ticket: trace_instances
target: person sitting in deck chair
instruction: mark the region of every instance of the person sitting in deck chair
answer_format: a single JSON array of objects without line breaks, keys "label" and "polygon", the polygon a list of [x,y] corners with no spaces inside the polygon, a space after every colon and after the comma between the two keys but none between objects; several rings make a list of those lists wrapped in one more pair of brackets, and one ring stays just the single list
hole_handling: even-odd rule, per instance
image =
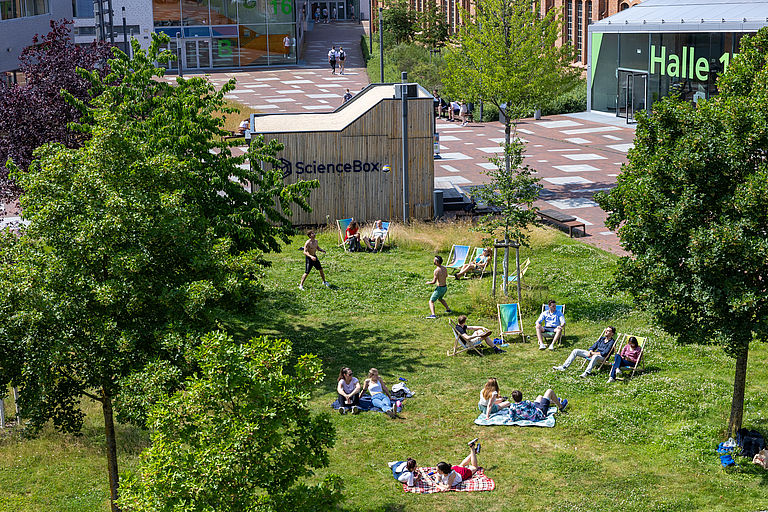
[{"label": "person sitting in deck chair", "polygon": [[546,349],[547,347],[543,340],[543,334],[546,332],[553,333],[553,339],[548,349],[553,350],[562,333],[565,323],[565,319],[563,314],[557,310],[557,302],[551,299],[548,303],[548,308],[540,314],[535,326],[540,350]]},{"label": "person sitting in deck chair", "polygon": [[617,375],[621,373],[620,366],[626,366],[635,367],[642,353],[642,349],[639,345],[636,337],[630,336],[626,345],[622,348],[619,354],[615,354],[614,360],[607,383],[614,383]]},{"label": "person sitting in deck chair", "polygon": [[[465,342],[471,342],[476,340],[482,338],[489,347],[493,348],[495,353],[504,353],[505,351],[494,345],[490,338],[491,330],[481,326],[470,326],[466,325],[467,317],[466,315],[459,315],[457,321],[456,330]],[[471,329],[472,334],[468,334]]]},{"label": "person sitting in deck chair", "polygon": [[383,224],[381,220],[376,220],[370,237],[366,237],[363,239],[368,249],[374,252],[380,252],[383,247],[384,241],[387,235],[387,230],[383,228]]},{"label": "person sitting in deck chair", "polygon": [[491,252],[490,248],[484,248],[481,255],[476,258],[472,261],[462,266],[458,272],[453,276],[458,280],[471,270],[484,270],[487,266],[490,260]]},{"label": "person sitting in deck chair", "polygon": [[344,242],[349,244],[349,252],[359,252],[363,250],[361,244],[361,236],[359,232],[359,226],[356,220],[352,219],[349,225],[346,229]]},{"label": "person sitting in deck chair", "polygon": [[609,325],[603,332],[601,336],[588,350],[574,349],[562,366],[553,366],[553,370],[561,371],[565,371],[575,359],[577,357],[582,357],[590,361],[586,369],[580,376],[585,377],[589,376],[593,368],[604,360],[609,356],[613,349],[615,341],[614,337],[615,333],[615,328]]}]

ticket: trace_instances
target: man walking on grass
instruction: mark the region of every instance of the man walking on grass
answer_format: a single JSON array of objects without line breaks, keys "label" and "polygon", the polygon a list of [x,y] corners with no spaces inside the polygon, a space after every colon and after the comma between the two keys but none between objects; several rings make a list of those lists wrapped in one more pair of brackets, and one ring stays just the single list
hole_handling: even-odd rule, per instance
[{"label": "man walking on grass", "polygon": [[436,284],[437,285],[429,300],[429,306],[431,314],[426,317],[428,319],[433,319],[437,318],[435,312],[435,302],[439,300],[445,308],[447,313],[453,313],[446,302],[443,298],[447,292],[447,287],[446,283],[447,279],[447,268],[442,265],[442,257],[438,255],[434,257],[433,263],[436,267],[433,274],[433,279],[427,282],[428,285]]},{"label": "man walking on grass", "polygon": [[305,257],[305,272],[302,276],[298,288],[303,291],[304,289],[303,285],[308,275],[312,268],[316,268],[320,274],[323,283],[326,287],[330,287],[330,285],[326,280],[323,270],[316,252],[326,253],[326,251],[319,247],[319,244],[315,238],[315,233],[312,231],[307,232],[308,238],[304,245],[303,250]]}]

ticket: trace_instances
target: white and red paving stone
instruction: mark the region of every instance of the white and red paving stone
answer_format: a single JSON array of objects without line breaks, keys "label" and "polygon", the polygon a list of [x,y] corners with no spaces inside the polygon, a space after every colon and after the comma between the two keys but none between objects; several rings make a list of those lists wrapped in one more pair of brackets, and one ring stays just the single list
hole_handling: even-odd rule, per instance
[{"label": "white and red paving stone", "polygon": [[[518,135],[526,141],[526,163],[535,170],[544,188],[536,205],[543,209],[556,209],[573,216],[586,224],[588,236],[579,238],[584,242],[618,254],[623,254],[616,235],[605,227],[605,214],[593,200],[594,192],[610,190],[633,143],[634,128],[616,122],[614,118],[588,114],[552,115],[540,120],[524,119],[517,127]],[[227,96],[262,113],[330,112],[341,104],[344,92],[348,87],[353,95],[369,84],[360,49],[361,26],[349,23],[319,25],[307,34],[306,62],[302,65],[235,72],[206,73],[209,80],[219,88],[231,78],[237,79],[237,86]],[[488,158],[501,153],[504,131],[502,123],[470,123],[463,128],[460,123],[437,119],[436,129],[440,135],[441,158],[435,160],[435,188],[441,188],[488,183],[489,177],[485,174],[490,165]],[[344,75],[332,74],[325,57],[331,44],[345,47],[348,65]],[[7,212],[19,215],[10,204]]]}]

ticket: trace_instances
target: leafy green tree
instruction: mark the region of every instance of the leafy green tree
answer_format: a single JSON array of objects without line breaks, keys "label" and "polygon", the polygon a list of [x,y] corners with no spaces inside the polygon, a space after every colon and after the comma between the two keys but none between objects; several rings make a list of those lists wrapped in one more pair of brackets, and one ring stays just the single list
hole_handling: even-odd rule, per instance
[{"label": "leafy green tree", "polygon": [[[536,216],[533,204],[538,197],[540,190],[539,179],[533,176],[534,171],[523,163],[524,158],[525,144],[517,138],[504,147],[505,158],[493,157],[489,159],[497,166],[486,173],[491,179],[490,183],[478,190],[478,196],[487,204],[497,208],[497,212],[487,215],[481,219],[480,228],[492,235],[502,230],[505,243],[513,241],[525,246],[528,237],[525,228],[534,221]],[[503,265],[503,294],[508,295],[509,255],[509,247],[505,247]],[[517,280],[518,302],[520,299],[520,280]],[[508,171],[506,166],[507,161],[510,166]],[[516,263],[519,267],[519,258]]]},{"label": "leafy green tree", "polygon": [[[462,25],[457,36],[449,46],[445,61],[443,82],[447,96],[472,101],[480,100],[493,104],[505,117],[505,141],[508,146],[514,135],[512,131],[518,120],[577,85],[581,70],[570,65],[576,55],[570,44],[560,45],[556,44],[561,32],[561,19],[552,8],[544,17],[539,16],[538,0],[477,0],[474,18],[464,11],[461,18],[472,21]],[[509,172],[510,163],[507,157],[506,166]]]},{"label": "leafy green tree", "polygon": [[416,32],[416,23],[417,19],[415,11],[411,8],[408,0],[394,0],[383,8],[382,16],[385,33],[394,38],[396,44],[412,42]]},{"label": "leafy green tree", "polygon": [[671,97],[655,103],[652,114],[639,117],[635,145],[613,191],[598,197],[598,202],[609,213],[607,225],[618,232],[622,245],[632,255],[621,259],[616,276],[619,285],[630,292],[638,303],[682,343],[718,342],[735,361],[735,377],[728,433],[732,433],[742,425],[749,345],[751,341],[765,341],[768,334],[768,167],[764,154],[768,145],[768,29],[761,29],[756,36],[742,38],[741,51],[718,81],[719,95],[695,105]]},{"label": "leafy green tree", "polygon": [[0,386],[12,382],[21,388],[20,404],[32,434],[50,420],[61,431],[78,432],[82,425],[81,398],[88,397],[100,403],[104,414],[108,467],[113,510],[118,486],[113,404],[121,392],[121,379],[156,361],[166,361],[185,372],[190,368],[184,357],[196,335],[214,329],[223,313],[248,306],[258,288],[263,252],[279,250],[279,241],[292,233],[289,216],[292,202],[308,209],[306,198],[313,183],[285,186],[280,171],[240,168],[247,156],[251,162],[275,162],[280,145],[258,139],[245,157],[233,157],[228,146],[221,142],[223,121],[212,114],[224,108],[223,95],[234,87],[233,81],[217,92],[204,78],[178,79],[175,84],[155,79],[164,72],[154,64],[170,57],[158,48],[168,37],[155,36],[147,53],[133,40],[133,60],[115,48],[109,74],[102,79],[97,72],[84,72],[95,96],[88,106],[69,95],[82,113],[79,129],[91,136],[76,150],[60,144],[46,144],[37,149],[28,170],[15,169],[14,176],[25,192],[20,202],[29,225],[18,238],[5,236],[0,249]]},{"label": "leafy green tree", "polygon": [[263,511],[322,511],[334,509],[341,498],[342,479],[332,474],[316,487],[300,483],[303,478],[312,475],[311,469],[328,466],[326,449],[334,445],[335,433],[328,414],[312,415],[307,404],[313,386],[322,380],[321,361],[314,356],[301,356],[293,368],[287,367],[292,353],[289,342],[261,337],[244,344],[237,344],[222,332],[205,335],[194,359],[201,371],[187,379],[183,390],[161,400],[151,409],[150,420],[152,444],[143,454],[139,470],[124,481],[120,504],[126,512],[150,512],[166,510],[236,512]]},{"label": "leafy green tree", "polygon": [[417,23],[421,30],[416,36],[417,41],[421,42],[429,49],[435,49],[444,46],[449,37],[449,29],[445,13],[442,6],[433,0],[429,0],[423,11],[417,15]]}]

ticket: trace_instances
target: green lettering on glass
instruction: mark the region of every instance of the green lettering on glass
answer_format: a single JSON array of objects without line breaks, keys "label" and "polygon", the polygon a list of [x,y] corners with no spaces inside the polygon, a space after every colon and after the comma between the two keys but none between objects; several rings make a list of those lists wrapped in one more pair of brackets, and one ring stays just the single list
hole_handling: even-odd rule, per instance
[{"label": "green lettering on glass", "polygon": [[688,48],[684,46],[682,50],[681,67],[681,71],[680,76],[683,78],[688,78],[687,75],[686,71],[687,61],[687,54]]},{"label": "green lettering on glass", "polygon": [[278,6],[283,14],[290,14],[292,11],[292,4],[291,0],[272,0],[273,7],[276,15],[278,12]]},{"label": "green lettering on glass", "polygon": [[669,63],[667,67],[667,76],[679,78],[680,77],[679,68],[679,64],[680,60],[678,56],[674,54],[670,54],[668,59]]},{"label": "green lettering on glass", "polygon": [[665,75],[666,48],[661,45],[661,51],[658,57],[656,55],[656,46],[652,44],[651,48],[650,69],[650,73],[656,73],[655,68],[656,64],[659,64],[660,72],[661,76]]},{"label": "green lettering on glass", "polygon": [[701,57],[697,60],[696,64],[695,69],[696,78],[700,81],[707,81],[709,72],[710,71],[709,64],[706,58]]},{"label": "green lettering on glass", "polygon": [[219,39],[215,41],[217,41],[218,47],[218,55],[221,57],[231,57],[233,53],[232,50],[232,42],[227,39]]},{"label": "green lettering on glass", "polygon": [[730,56],[731,55],[727,52],[720,57],[719,62],[723,65],[723,69],[724,73],[726,71],[729,64]]}]

